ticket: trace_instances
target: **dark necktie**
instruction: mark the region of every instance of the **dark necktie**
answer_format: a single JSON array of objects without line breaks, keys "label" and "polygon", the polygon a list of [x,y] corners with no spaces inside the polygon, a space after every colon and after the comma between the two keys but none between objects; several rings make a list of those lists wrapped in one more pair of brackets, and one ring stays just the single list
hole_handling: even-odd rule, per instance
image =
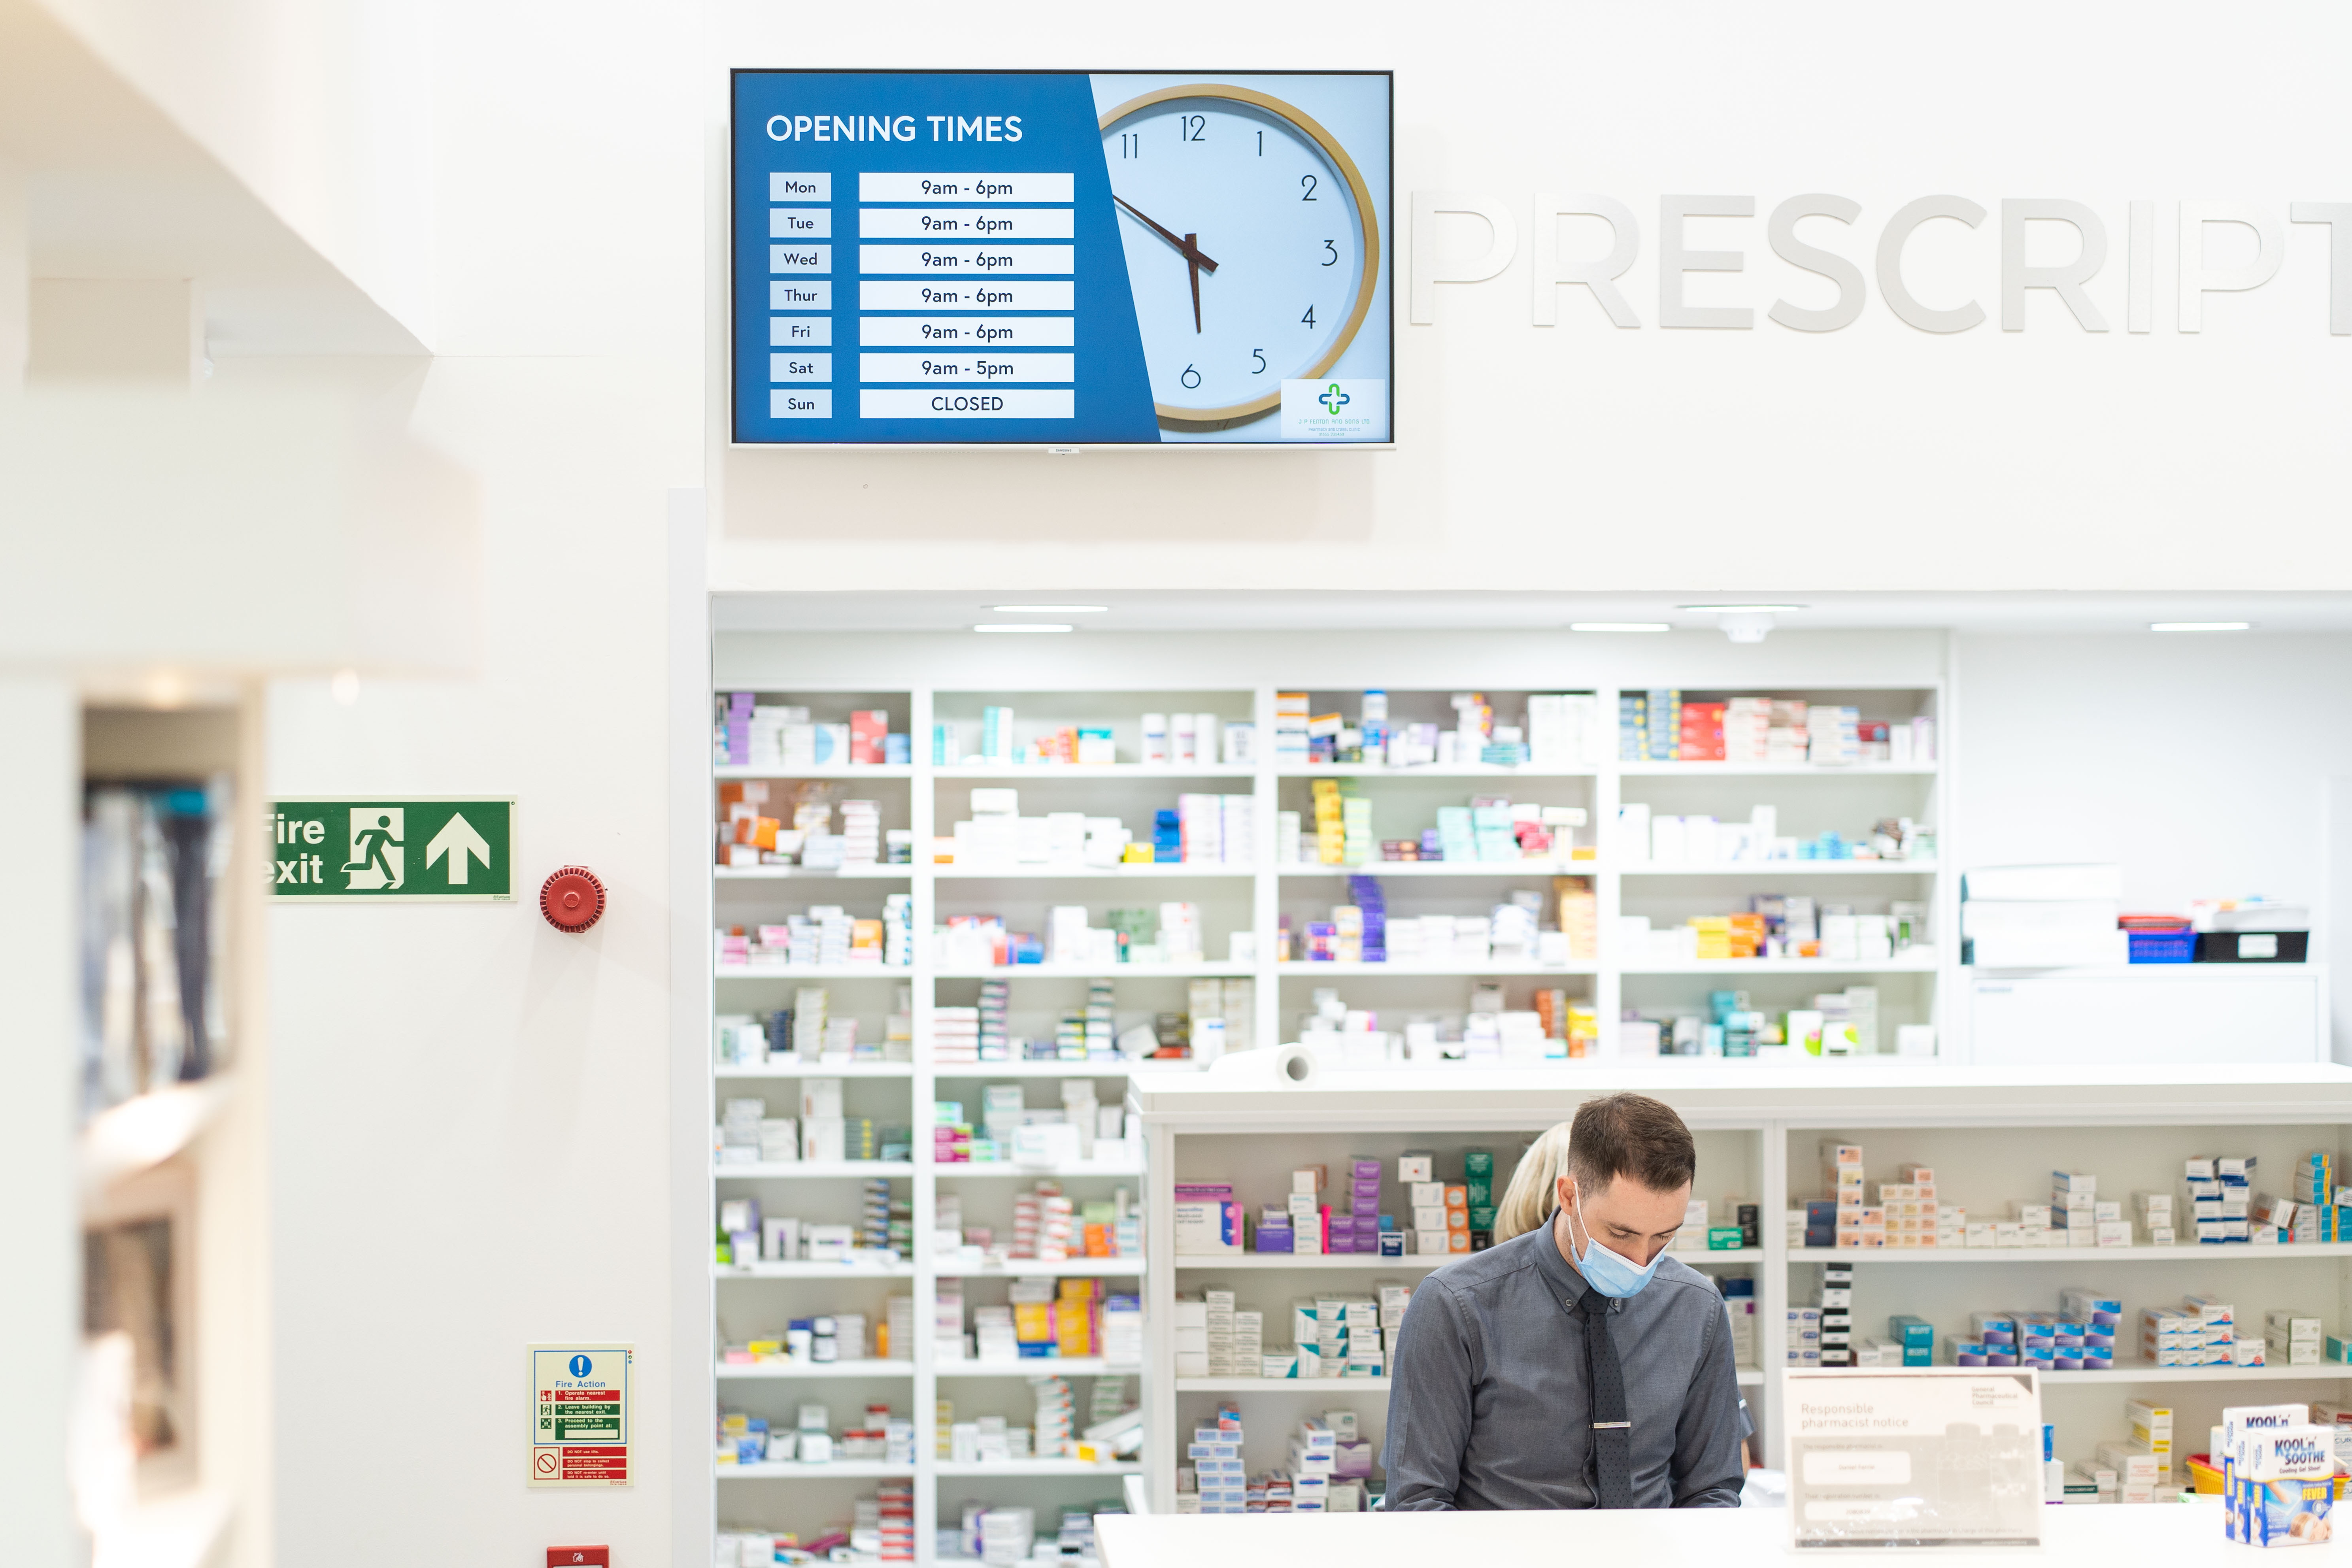
[{"label": "dark necktie", "polygon": [[1621,1363],[1610,1332],[1608,1301],[1590,1288],[1581,1295],[1578,1310],[1583,1322],[1589,1400],[1591,1420],[1597,1506],[1605,1509],[1634,1508],[1631,1474],[1631,1433]]}]

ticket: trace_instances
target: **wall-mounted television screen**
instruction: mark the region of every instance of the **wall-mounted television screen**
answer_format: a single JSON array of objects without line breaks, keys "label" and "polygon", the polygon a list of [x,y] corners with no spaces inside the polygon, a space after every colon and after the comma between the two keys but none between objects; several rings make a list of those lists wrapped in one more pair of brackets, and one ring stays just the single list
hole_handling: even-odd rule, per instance
[{"label": "wall-mounted television screen", "polygon": [[1204,444],[1311,448],[1392,443],[1391,76],[1389,72],[738,71],[731,81],[731,437],[739,445],[1087,447]]}]

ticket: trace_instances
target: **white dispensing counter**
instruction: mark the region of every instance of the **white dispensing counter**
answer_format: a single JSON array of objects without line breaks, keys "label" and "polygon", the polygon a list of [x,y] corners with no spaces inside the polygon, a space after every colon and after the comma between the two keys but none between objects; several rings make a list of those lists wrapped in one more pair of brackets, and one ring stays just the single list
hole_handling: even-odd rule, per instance
[{"label": "white dispensing counter", "polygon": [[[1568,1563],[1624,1568],[1708,1568],[1800,1556],[1788,1546],[1788,1513],[1778,1508],[1579,1511],[1569,1512],[1419,1512],[1398,1514],[1100,1515],[1096,1521],[1103,1568],[1297,1568],[1301,1564],[1345,1563],[1348,1568],[1511,1568],[1521,1563]],[[2029,1561],[2156,1568],[2263,1561],[2271,1552],[2226,1542],[2218,1498],[2206,1502],[2139,1506],[2053,1506],[2046,1509],[2042,1550],[1940,1547],[1915,1553],[1924,1561]],[[1855,1552],[1842,1549],[1801,1554],[1843,1561]]]}]

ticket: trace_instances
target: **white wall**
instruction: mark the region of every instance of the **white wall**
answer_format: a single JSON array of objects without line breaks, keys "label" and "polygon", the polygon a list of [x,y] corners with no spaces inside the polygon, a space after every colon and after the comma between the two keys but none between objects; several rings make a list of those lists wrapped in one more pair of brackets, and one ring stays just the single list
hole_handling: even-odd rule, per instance
[{"label": "white wall", "polygon": [[79,873],[79,727],[74,689],[66,680],[0,676],[0,730],[10,737],[5,765],[0,765],[0,1255],[8,1258],[8,1288],[0,1290],[0,1334],[24,1349],[9,1421],[0,1425],[0,1561],[62,1565],[88,1548],[68,1499],[65,1433],[75,1391],[80,1327],[76,1123],[79,1010],[76,926],[58,912],[70,907]]},{"label": "white wall", "polygon": [[[280,683],[270,709],[270,785],[279,793],[511,795],[519,798],[516,903],[399,908],[324,905],[272,910],[279,1562],[394,1568],[418,1562],[520,1563],[552,1543],[609,1542],[619,1562],[668,1562],[671,1490],[680,1480],[658,1420],[671,1379],[671,1232],[667,1205],[668,994],[663,490],[692,466],[691,431],[662,428],[662,405],[691,397],[688,376],[654,384],[603,360],[438,361],[417,416],[481,478],[485,489],[480,673],[466,682],[368,682],[347,710],[319,681]],[[526,1342],[572,1337],[638,1343],[639,1479],[628,1491],[526,1492]],[[584,936],[558,933],[535,907],[540,881],[567,861],[590,866],[608,887],[608,914]],[[354,1378],[373,1379],[399,1457],[396,1480],[330,1434],[346,1418]]]},{"label": "white wall", "polygon": [[2039,861],[2112,861],[2122,865],[2126,910],[2179,912],[2194,898],[2262,896],[2309,904],[2315,923],[2311,957],[2329,963],[2336,1057],[2352,1061],[2352,980],[2340,895],[2352,890],[2352,734],[2345,726],[2344,671],[2352,668],[2352,637],[2255,634],[2127,637],[1963,637],[1956,639],[1955,854],[1959,867]]},{"label": "white wall", "polygon": [[[518,900],[511,904],[272,910],[278,1561],[366,1568],[536,1563],[550,1544],[607,1542],[621,1564],[673,1563],[673,1509],[709,1498],[702,1451],[670,1445],[675,1237],[667,1209],[669,995],[666,494],[700,481],[700,112],[684,58],[692,20],[657,4],[595,4],[552,17],[543,6],[499,0],[449,9],[433,43],[433,361],[408,412],[409,430],[470,477],[478,517],[472,674],[457,680],[364,680],[356,706],[338,707],[323,680],[280,682],[271,693],[269,783],[279,793],[415,792],[518,797]],[[626,1490],[529,1491],[525,1343],[577,1335],[638,1345],[637,1480]],[[559,934],[536,910],[540,881],[566,861],[590,866],[608,887],[608,913],[588,934]],[[378,1404],[384,1435],[346,1439],[354,1389]],[[679,1342],[701,1350],[706,1321],[695,1321]]]},{"label": "white wall", "polygon": [[0,511],[8,524],[9,571],[0,572],[0,661],[136,673],[161,667],[194,675],[250,677],[273,669],[446,671],[469,666],[484,606],[475,596],[475,480],[411,427],[415,362],[296,364],[234,360],[202,394],[91,385],[25,395],[0,423]]},{"label": "white wall", "polygon": [[1933,687],[1943,678],[1948,638],[1942,632],[1783,633],[1757,645],[1735,645],[1716,632],[1610,637],[1512,631],[1287,633],[1221,631],[1206,633],[1091,632],[1066,637],[975,637],[968,633],[829,635],[729,632],[717,639],[715,682],[757,684],[765,689],[799,681],[813,689],[887,690],[922,683],[964,691],[1087,689],[1249,689],[1269,682],[1315,688],[1570,689],[1602,685],[1752,688],[1841,686]]},{"label": "white wall", "polygon": [[2182,910],[2192,898],[2262,895],[2320,905],[2327,890],[2329,857],[2347,853],[2343,823],[2330,844],[2329,781],[2352,774],[2352,734],[2345,725],[2344,672],[2352,668],[2352,637],[2250,635],[2122,637],[1963,637],[1958,639],[1955,807],[1962,866],[2077,860],[2120,862],[2127,910]]},{"label": "white wall", "polygon": [[[1791,14],[1718,0],[1665,9],[1585,4],[1496,4],[1471,13],[1386,0],[1348,9],[1203,3],[1183,13],[1008,0],[985,14],[941,3],[812,8],[713,0],[709,66],[802,67],[1394,67],[1398,206],[1417,188],[1489,192],[1517,211],[1519,256],[1491,283],[1441,287],[1433,325],[1400,325],[1396,453],[797,454],[713,447],[725,484],[722,585],[1239,586],[1925,587],[2340,585],[2352,572],[2352,544],[2310,512],[2352,397],[2344,341],[2326,331],[2327,230],[2283,223],[2288,202],[2352,198],[2336,156],[2348,88],[2333,65],[2352,36],[2342,8],[2308,5],[2213,14],[2179,6],[1979,5],[1966,14],[1839,3]],[[2200,335],[2171,331],[2169,239],[2158,246],[2158,331],[2125,331],[2126,203],[2189,197],[2257,201],[2287,228],[2285,268],[2259,292],[2213,295]],[[1643,325],[1615,330],[1580,288],[1559,290],[1559,325],[1533,327],[1528,235],[1536,190],[1612,194],[1640,218],[1643,247],[1623,288]],[[2054,195],[2090,203],[2107,223],[2110,260],[2087,288],[2113,330],[2082,332],[2047,291],[2031,295],[2025,332],[1999,330],[1999,203]],[[1763,319],[1776,298],[1823,306],[1830,285],[1774,258],[1764,215],[1801,192],[1843,193],[1864,209],[1851,232],[1817,219],[1810,241],[1858,260],[1872,299],[1856,324],[1828,335],[1793,331]],[[1692,277],[1689,301],[1754,309],[1752,331],[1665,330],[1657,325],[1658,198],[1667,193],[1751,194],[1757,218],[1694,220],[1687,244],[1745,252],[1744,273]],[[1913,290],[1939,306],[1976,298],[1992,319],[1969,332],[1937,337],[1900,322],[1879,300],[1874,251],[1887,217],[1914,197],[1945,191],[1993,210],[1981,228],[1931,224],[1907,256]],[[1448,252],[1484,244],[1478,219],[1445,218]],[[2265,522],[2215,549],[2214,529],[2251,517]],[[2063,242],[2037,234],[2031,259],[2063,260]],[[724,300],[722,256],[713,245],[713,310]]]}]

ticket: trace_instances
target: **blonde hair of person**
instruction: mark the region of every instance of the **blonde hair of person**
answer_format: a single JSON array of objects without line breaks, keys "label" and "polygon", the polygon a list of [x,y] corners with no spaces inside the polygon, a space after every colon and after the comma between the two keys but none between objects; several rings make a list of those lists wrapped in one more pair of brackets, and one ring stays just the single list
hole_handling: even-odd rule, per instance
[{"label": "blonde hair of person", "polygon": [[1571,1122],[1564,1120],[1540,1134],[1521,1155],[1496,1213],[1492,1237],[1496,1245],[1539,1227],[1549,1220],[1554,1208],[1558,1177],[1568,1173]]}]

